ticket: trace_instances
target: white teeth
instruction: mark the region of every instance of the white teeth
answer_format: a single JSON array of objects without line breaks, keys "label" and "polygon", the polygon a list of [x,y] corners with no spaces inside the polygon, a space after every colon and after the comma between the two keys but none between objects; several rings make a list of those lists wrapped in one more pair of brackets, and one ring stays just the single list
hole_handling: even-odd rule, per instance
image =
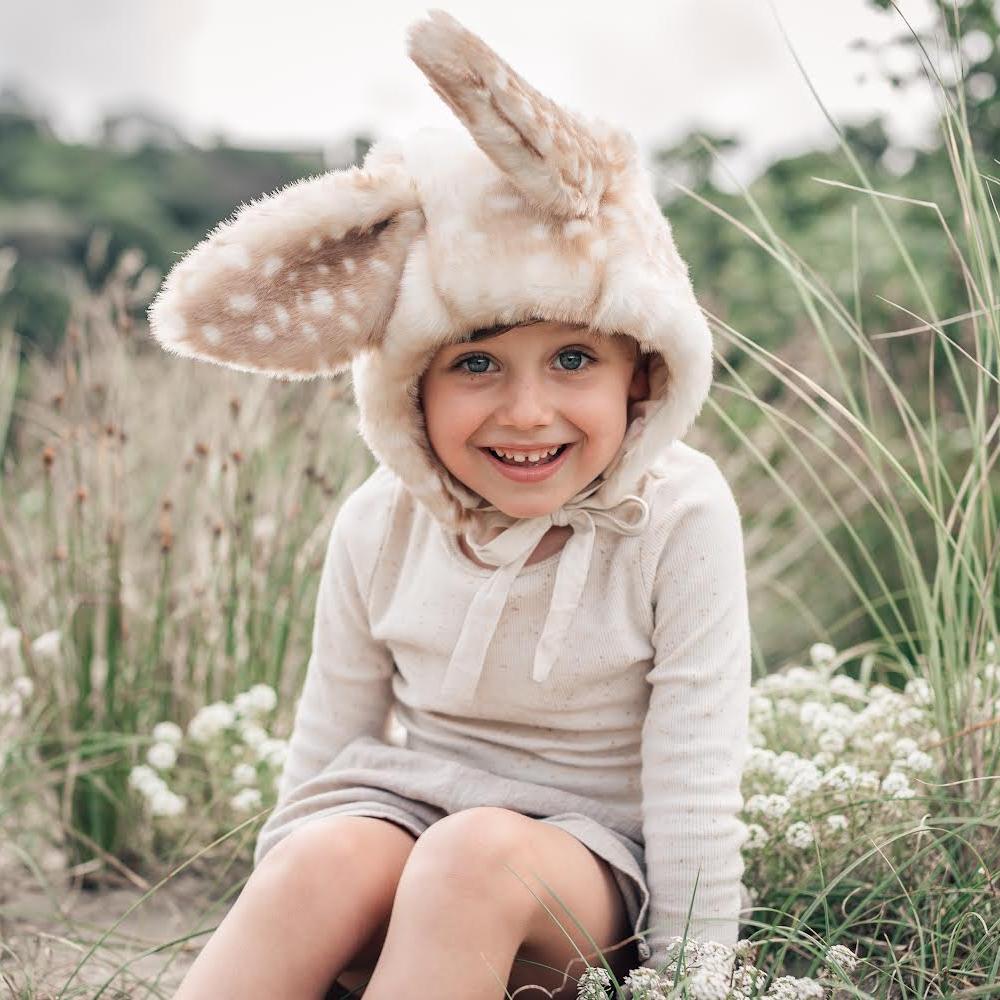
[{"label": "white teeth", "polygon": [[498,449],[491,449],[494,453],[517,462],[537,462],[552,455],[559,450],[559,446],[555,446],[547,450],[534,452],[511,452]]}]

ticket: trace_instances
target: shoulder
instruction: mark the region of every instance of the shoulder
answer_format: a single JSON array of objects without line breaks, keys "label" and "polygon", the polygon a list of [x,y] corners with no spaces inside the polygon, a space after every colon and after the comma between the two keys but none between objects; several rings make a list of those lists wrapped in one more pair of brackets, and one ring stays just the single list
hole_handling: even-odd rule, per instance
[{"label": "shoulder", "polygon": [[368,564],[376,558],[392,522],[399,492],[399,480],[387,467],[379,465],[368,478],[344,498],[336,514],[330,537],[330,549],[335,547],[345,550],[356,565]]},{"label": "shoulder", "polygon": [[651,508],[651,523],[657,523],[677,518],[686,510],[711,508],[720,513],[727,512],[739,516],[738,504],[729,482],[713,457],[682,442],[675,442],[672,446],[661,453],[648,471],[647,498]]},{"label": "shoulder", "polygon": [[650,508],[650,520],[644,561],[650,582],[657,566],[667,553],[685,554],[723,546],[742,557],[742,518],[738,503],[728,480],[713,457],[682,442],[676,442],[661,454],[650,468],[645,486],[645,497]]}]

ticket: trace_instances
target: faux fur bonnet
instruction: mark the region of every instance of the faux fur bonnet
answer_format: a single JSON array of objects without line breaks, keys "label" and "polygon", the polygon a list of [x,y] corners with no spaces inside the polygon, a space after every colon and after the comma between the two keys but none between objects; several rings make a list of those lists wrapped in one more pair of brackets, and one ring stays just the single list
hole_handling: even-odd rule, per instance
[{"label": "faux fur bonnet", "polygon": [[[466,130],[422,129],[403,140],[383,139],[370,148],[362,165],[306,178],[240,208],[173,266],[148,313],[153,336],[170,352],[291,380],[334,374],[350,366],[361,434],[373,453],[450,532],[461,533],[478,559],[495,566],[470,607],[443,684],[450,695],[471,700],[510,586],[543,535],[554,524],[574,529],[560,555],[550,609],[536,652],[532,677],[543,683],[554,665],[587,577],[596,523],[630,535],[643,531],[650,516],[645,500],[632,492],[655,457],[687,432],[705,401],[712,381],[712,338],[632,137],[625,131],[569,111],[540,94],[482,41],[442,10],[408,28],[408,53]],[[650,398],[630,403],[628,428],[616,457],[599,477],[551,515],[520,519],[507,516],[454,478],[430,449],[419,399],[419,379],[441,345],[464,340],[473,330],[539,319],[585,325],[594,333],[631,335],[648,361]]]}]

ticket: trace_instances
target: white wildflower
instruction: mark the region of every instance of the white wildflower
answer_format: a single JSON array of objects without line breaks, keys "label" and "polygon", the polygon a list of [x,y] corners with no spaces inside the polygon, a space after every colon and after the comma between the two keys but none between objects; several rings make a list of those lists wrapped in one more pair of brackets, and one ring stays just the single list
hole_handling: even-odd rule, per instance
[{"label": "white wildflower", "polygon": [[24,701],[29,701],[34,692],[34,684],[30,677],[22,675],[14,678],[12,685],[13,691]]},{"label": "white wildflower", "polygon": [[826,819],[827,826],[834,831],[838,831],[847,830],[849,823],[847,816],[840,814],[831,814]]},{"label": "white wildflower", "polygon": [[186,798],[171,791],[167,788],[157,790],[150,796],[149,803],[150,812],[155,816],[168,817],[175,817],[180,815],[185,811],[187,803]]},{"label": "white wildflower", "polygon": [[252,748],[257,748],[268,738],[268,734],[259,724],[245,721],[241,721],[238,725],[237,730],[243,743]]},{"label": "white wildflower", "polygon": [[54,661],[59,657],[61,642],[61,636],[59,630],[50,630],[37,637],[31,644],[32,653],[40,659]]},{"label": "white wildflower", "polygon": [[784,816],[791,808],[791,802],[786,796],[775,794],[767,796],[767,802],[764,809],[764,814],[770,818],[778,819]]},{"label": "white wildflower", "polygon": [[800,705],[799,712],[799,719],[805,726],[813,726],[817,721],[821,721],[827,716],[827,710],[825,705],[813,700],[807,700]]},{"label": "white wildflower", "polygon": [[803,849],[809,846],[813,843],[813,835],[811,827],[806,822],[796,822],[790,825],[785,835],[785,839],[794,847]]},{"label": "white wildflower", "polygon": [[175,746],[179,746],[183,739],[183,732],[177,724],[171,721],[164,721],[156,724],[153,728],[152,733],[152,737],[155,742],[169,743]]},{"label": "white wildflower", "polygon": [[192,719],[188,726],[188,736],[197,742],[202,743],[208,742],[234,723],[235,719],[235,711],[229,703],[219,701],[201,708]]},{"label": "white wildflower", "polygon": [[777,710],[780,714],[797,716],[798,712],[798,702],[788,697],[784,697],[779,699],[774,703]]},{"label": "white wildflower", "polygon": [[881,782],[877,772],[871,770],[861,771],[858,777],[858,782],[857,787],[864,792],[874,792],[878,790]]},{"label": "white wildflower", "polygon": [[821,734],[817,740],[817,744],[823,751],[834,754],[842,752],[846,746],[846,741],[844,735],[835,729],[827,729]]},{"label": "white wildflower", "polygon": [[919,773],[928,771],[934,768],[935,764],[933,758],[928,754],[918,749],[910,753],[906,759],[906,767],[911,770]]},{"label": "white wildflower", "polygon": [[989,640],[986,644],[985,649],[986,655],[991,658],[995,655],[997,651],[997,647],[995,641]]},{"label": "white wildflower", "polygon": [[812,762],[820,768],[826,768],[833,764],[835,758],[834,754],[828,751],[821,751],[813,755]]},{"label": "white wildflower", "polygon": [[128,785],[147,797],[166,788],[166,785],[162,778],[148,765],[142,764],[133,767],[129,774]]},{"label": "white wildflower", "polygon": [[859,778],[858,770],[853,764],[841,764],[835,766],[823,776],[822,784],[837,791],[848,791],[857,786]]},{"label": "white wildflower", "polygon": [[737,998],[743,998],[769,996],[771,994],[764,994],[762,990],[767,978],[766,973],[752,965],[742,967],[735,971],[732,984],[732,995]]},{"label": "white wildflower", "polygon": [[815,764],[809,761],[801,761],[799,767],[786,788],[786,794],[790,800],[794,801],[807,797],[821,787],[822,774]]},{"label": "white wildflower", "polygon": [[730,994],[730,976],[726,973],[703,967],[691,969],[686,984],[687,991],[686,995],[693,1000],[727,1000]]},{"label": "white wildflower", "polygon": [[767,720],[773,717],[774,713],[774,708],[771,699],[767,696],[752,691],[750,699],[750,714],[752,719],[757,722]]},{"label": "white wildflower", "polygon": [[12,719],[17,719],[21,717],[23,710],[23,706],[21,698],[15,691],[7,693],[0,692],[0,718],[6,717]]},{"label": "white wildflower", "polygon": [[747,826],[747,838],[743,846],[748,850],[753,850],[758,849],[766,845],[770,838],[770,836],[765,828],[758,824],[750,822]]},{"label": "white wildflower", "polygon": [[810,659],[815,667],[823,667],[830,663],[836,656],[836,650],[832,645],[825,643],[814,643],[810,648]]},{"label": "white wildflower", "polygon": [[764,747],[767,743],[767,738],[762,731],[755,727],[751,726],[748,730],[748,743],[750,747]]},{"label": "white wildflower", "polygon": [[246,763],[237,763],[233,769],[232,774],[233,781],[239,785],[246,786],[255,785],[257,781],[257,770],[253,765]]},{"label": "white wildflower", "polygon": [[247,691],[237,695],[234,701],[236,712],[242,716],[256,716],[266,714],[272,711],[277,706],[277,694],[271,686],[264,684],[256,684]]},{"label": "white wildflower", "polygon": [[817,687],[821,681],[815,672],[804,667],[796,665],[788,669],[785,673],[785,678],[792,691],[802,691]]},{"label": "white wildflower", "polygon": [[904,737],[897,740],[893,746],[892,751],[894,755],[901,757],[905,757],[918,748],[916,741],[908,737]]},{"label": "white wildflower", "polygon": [[881,783],[881,790],[892,795],[901,790],[909,788],[909,781],[908,777],[904,772],[898,771],[890,771]]},{"label": "white wildflower", "polygon": [[148,764],[159,770],[168,770],[173,767],[177,759],[177,751],[173,744],[166,742],[159,742],[153,744],[149,749],[146,757]]},{"label": "white wildflower", "polygon": [[863,685],[852,677],[842,674],[838,674],[831,679],[828,686],[831,693],[843,697],[859,700],[864,700],[866,697]]},{"label": "white wildflower", "polygon": [[774,980],[771,984],[766,995],[769,1000],[823,1000],[825,993],[824,987],[816,981],[806,978],[797,978],[790,976],[783,976]]},{"label": "white wildflower", "polygon": [[665,983],[655,970],[644,967],[639,967],[628,973],[624,980],[623,985],[630,990],[629,996],[634,1000],[666,1000]]},{"label": "white wildflower", "polygon": [[747,755],[744,767],[744,773],[770,773],[773,769],[773,765],[777,755],[769,748],[753,746]]},{"label": "white wildflower", "polygon": [[848,973],[854,971],[857,966],[858,962],[857,956],[849,949],[842,945],[834,945],[829,948],[824,959],[826,964],[830,966],[838,966],[844,971]]},{"label": "white wildflower", "polygon": [[251,787],[241,789],[230,800],[230,804],[233,809],[238,812],[251,812],[261,807],[262,801],[261,793],[259,789]]},{"label": "white wildflower", "polygon": [[610,975],[605,969],[592,966],[588,966],[579,977],[577,984],[577,1000],[607,1000],[608,992],[612,987],[612,981]]},{"label": "white wildflower", "polygon": [[284,739],[272,738],[267,738],[256,747],[258,759],[265,762],[274,768],[279,768],[283,765],[287,755],[287,743]]}]

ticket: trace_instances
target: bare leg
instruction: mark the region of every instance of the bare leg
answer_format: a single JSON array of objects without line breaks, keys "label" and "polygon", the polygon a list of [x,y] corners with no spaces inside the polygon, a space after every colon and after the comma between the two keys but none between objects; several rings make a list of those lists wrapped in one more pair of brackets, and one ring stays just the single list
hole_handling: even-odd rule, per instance
[{"label": "bare leg", "polygon": [[337,975],[365,945],[383,923],[391,909],[397,883],[415,839],[408,832],[393,824],[369,817],[336,816],[311,822],[290,835],[266,856],[189,971],[173,1000],[251,1000],[280,997],[298,1000],[323,998]]},{"label": "bare leg", "polygon": [[509,893],[499,892],[496,874],[478,880],[467,870],[449,872],[434,864],[408,863],[400,878],[382,952],[364,994],[366,1000],[442,1000],[449,997],[464,1000],[496,1000],[503,997],[514,959],[530,925],[533,899],[512,875]]},{"label": "bare leg", "polygon": [[[503,1000],[506,987],[525,986],[519,998],[554,996],[564,998],[576,995],[575,983],[561,974],[583,953],[601,964],[593,948],[603,950],[629,936],[625,903],[609,866],[566,830],[498,807],[476,807],[446,816],[428,828],[414,846],[400,877],[382,949],[365,993],[366,1000]],[[630,952],[622,951],[608,962],[617,976],[626,974]],[[516,957],[539,964],[533,967],[514,963]],[[577,960],[577,976],[584,964]]]}]

